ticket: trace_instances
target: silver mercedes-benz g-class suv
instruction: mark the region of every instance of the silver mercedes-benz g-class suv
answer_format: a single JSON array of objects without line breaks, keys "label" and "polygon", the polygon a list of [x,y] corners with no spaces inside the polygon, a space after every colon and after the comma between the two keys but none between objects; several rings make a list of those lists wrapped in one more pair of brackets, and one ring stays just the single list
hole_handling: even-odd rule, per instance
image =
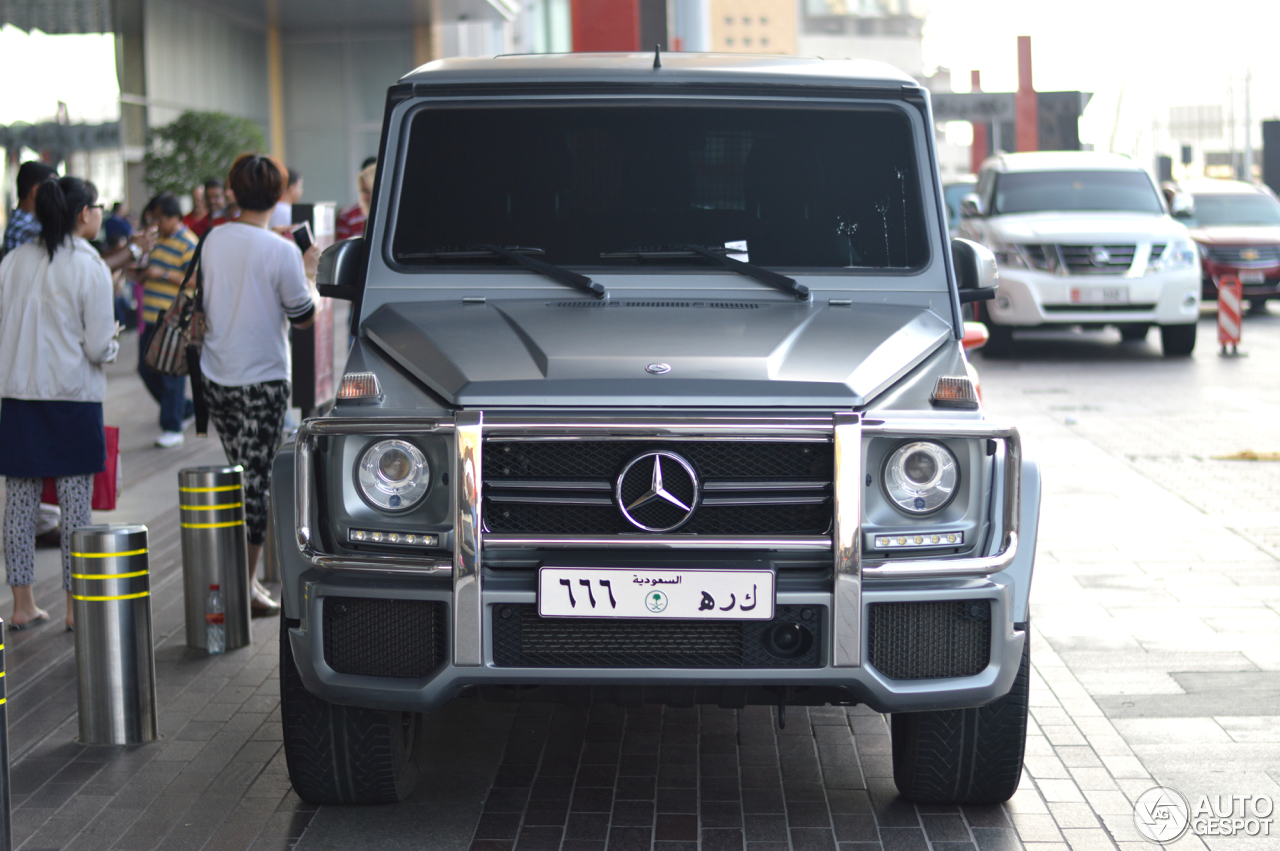
[{"label": "silver mercedes-benz g-class suv", "polygon": [[1028,705],[1028,608],[1040,490],[1037,467],[1023,459],[1017,430],[986,418],[962,348],[964,305],[995,295],[995,260],[980,245],[948,238],[928,94],[909,77],[881,63],[754,56],[599,54],[436,61],[404,77],[388,94],[375,193],[364,238],[335,244],[321,258],[320,293],[352,301],[355,338],[334,409],[306,423],[276,458],[272,484],[274,542],[284,581],[281,675],[284,745],[295,791],[313,803],[400,801],[414,785],[423,715],[454,698],[719,706],[862,704],[891,715],[895,782],[909,801],[992,802],[1009,798],[1020,780]]}]

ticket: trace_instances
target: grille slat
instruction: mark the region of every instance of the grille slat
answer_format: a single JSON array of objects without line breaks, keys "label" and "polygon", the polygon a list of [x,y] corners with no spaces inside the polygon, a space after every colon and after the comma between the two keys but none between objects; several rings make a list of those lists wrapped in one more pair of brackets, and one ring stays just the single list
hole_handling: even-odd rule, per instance
[{"label": "grille slat", "polygon": [[972,676],[984,670],[990,662],[991,608],[989,600],[878,603],[868,606],[868,657],[870,664],[890,679],[916,679]]},{"label": "grille slat", "polygon": [[[678,534],[780,535],[826,533],[831,523],[832,446],[829,442],[747,441],[736,440],[662,441],[631,440],[609,441],[503,441],[500,437],[487,442],[483,464],[485,496],[482,512],[486,531],[493,533],[607,535],[637,532],[615,505],[612,492],[616,478],[629,460],[657,447],[683,456],[696,468],[705,496],[690,520],[678,529]],[[669,518],[656,517],[644,522],[657,526],[677,524],[684,512],[672,506]],[[693,492],[676,494],[683,502],[692,499]],[[624,504],[642,493],[623,493]],[[645,488],[645,481],[638,479],[627,486]],[[600,491],[586,498],[583,491]]]},{"label": "grille slat", "polygon": [[[818,667],[824,607],[782,607],[773,621],[697,621],[567,618],[540,618],[535,605],[501,605],[492,607],[494,661],[498,667],[671,668],[777,668]],[[776,623],[800,623],[812,633],[812,643],[801,656],[786,659],[773,656],[764,649],[763,634]]]},{"label": "grille slat", "polygon": [[323,640],[325,661],[336,673],[401,678],[425,677],[443,663],[446,646],[446,603],[436,601],[380,599],[349,597],[325,597],[323,601]]}]

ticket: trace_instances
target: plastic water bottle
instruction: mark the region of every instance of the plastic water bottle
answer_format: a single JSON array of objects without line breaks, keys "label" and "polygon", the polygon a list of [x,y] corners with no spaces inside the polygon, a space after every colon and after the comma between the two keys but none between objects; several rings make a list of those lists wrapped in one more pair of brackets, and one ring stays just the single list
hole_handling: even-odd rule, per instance
[{"label": "plastic water bottle", "polygon": [[221,654],[225,651],[225,624],[224,603],[218,584],[211,584],[207,600],[206,613],[206,642],[207,652],[212,655]]}]

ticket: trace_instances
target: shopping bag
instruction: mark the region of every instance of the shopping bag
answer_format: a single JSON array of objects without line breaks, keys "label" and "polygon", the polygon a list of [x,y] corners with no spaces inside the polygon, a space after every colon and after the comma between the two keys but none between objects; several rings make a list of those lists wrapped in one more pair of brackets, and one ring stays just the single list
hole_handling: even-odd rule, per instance
[{"label": "shopping bag", "polygon": [[[107,511],[116,509],[118,497],[122,491],[122,468],[119,450],[119,427],[105,426],[105,438],[107,459],[105,470],[94,475],[91,510]],[[49,477],[44,480],[41,502],[52,505],[58,505],[55,478]]]}]

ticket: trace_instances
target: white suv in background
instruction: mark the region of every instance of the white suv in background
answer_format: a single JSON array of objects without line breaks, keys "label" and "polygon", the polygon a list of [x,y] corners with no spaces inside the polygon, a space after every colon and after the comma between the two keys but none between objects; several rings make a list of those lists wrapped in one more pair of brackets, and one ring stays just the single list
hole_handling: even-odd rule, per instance
[{"label": "white suv in background", "polygon": [[1124,341],[1144,340],[1152,324],[1160,326],[1163,352],[1167,356],[1188,356],[1194,348],[1199,306],[1200,258],[1186,228],[1170,216],[1149,174],[1127,157],[1093,152],[1042,152],[998,155],[983,164],[975,192],[963,201],[961,235],[982,243],[997,255],[1001,284],[995,300],[981,304],[979,314],[991,332],[984,352],[995,357],[1012,351],[1014,329],[1059,325],[1091,327],[1117,326]]}]

